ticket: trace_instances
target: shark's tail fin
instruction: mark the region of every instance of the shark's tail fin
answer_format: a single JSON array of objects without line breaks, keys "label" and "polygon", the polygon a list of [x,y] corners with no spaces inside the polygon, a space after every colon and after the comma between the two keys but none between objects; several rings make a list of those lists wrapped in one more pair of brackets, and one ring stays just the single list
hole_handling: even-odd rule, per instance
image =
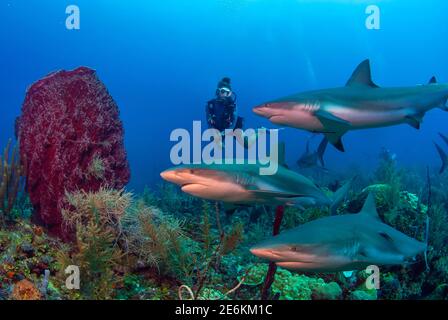
[{"label": "shark's tail fin", "polygon": [[332,203],[330,207],[331,216],[332,215],[336,215],[337,211],[337,209],[342,202],[343,201],[344,201],[350,189],[353,182],[356,177],[354,177],[346,182],[346,183],[335,192],[333,196]]},{"label": "shark's tail fin", "polygon": [[438,144],[434,142],[434,144],[438,152],[441,159],[442,163],[441,167],[439,171],[439,174],[442,174],[446,168],[448,161],[448,157],[446,153],[444,151]]},{"label": "shark's tail fin", "polygon": [[326,148],[328,144],[328,139],[325,137],[324,137],[318,147],[317,151],[318,159],[321,164],[322,167],[325,167],[324,159],[323,158]]}]

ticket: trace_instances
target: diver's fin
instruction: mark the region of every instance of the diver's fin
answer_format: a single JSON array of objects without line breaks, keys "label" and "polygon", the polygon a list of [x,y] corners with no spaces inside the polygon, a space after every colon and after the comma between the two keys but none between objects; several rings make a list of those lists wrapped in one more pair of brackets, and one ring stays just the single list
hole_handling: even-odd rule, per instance
[{"label": "diver's fin", "polygon": [[431,78],[428,83],[429,84],[436,84],[437,82],[437,80],[435,76],[431,77]]},{"label": "diver's fin", "polygon": [[317,152],[318,159],[321,164],[322,167],[325,167],[324,161],[323,157],[327,146],[328,144],[328,139],[325,137],[324,137],[318,147]]},{"label": "diver's fin", "polygon": [[447,154],[443,151],[443,150],[438,144],[434,142],[436,148],[438,152],[441,159],[442,163],[440,170],[439,169],[439,174],[442,174],[446,168],[448,160]]},{"label": "diver's fin", "polygon": [[360,214],[365,214],[370,216],[373,218],[380,219],[376,208],[375,197],[374,193],[370,192],[367,197],[362,208],[360,212]]},{"label": "diver's fin", "polygon": [[448,137],[446,137],[446,136],[439,132],[439,135],[445,143],[446,144],[448,145]]},{"label": "diver's fin", "polygon": [[338,150],[342,152],[346,152],[345,151],[342,141],[342,137],[344,133],[332,133],[328,132],[330,133],[324,133],[325,136],[332,145]]},{"label": "diver's fin", "polygon": [[370,63],[369,59],[365,60],[359,64],[346,84],[346,86],[364,86],[374,88],[378,88],[378,86],[372,81],[371,76],[371,72]]},{"label": "diver's fin", "polygon": [[334,193],[333,197],[333,201],[330,207],[330,211],[331,215],[336,215],[337,211],[337,209],[342,202],[346,197],[354,179],[355,178],[353,178],[348,181]]},{"label": "diver's fin", "polygon": [[414,128],[418,130],[419,128],[420,130],[420,126],[423,121],[423,116],[424,118],[425,113],[419,113],[421,114],[417,114],[406,116],[405,118],[407,123]]}]

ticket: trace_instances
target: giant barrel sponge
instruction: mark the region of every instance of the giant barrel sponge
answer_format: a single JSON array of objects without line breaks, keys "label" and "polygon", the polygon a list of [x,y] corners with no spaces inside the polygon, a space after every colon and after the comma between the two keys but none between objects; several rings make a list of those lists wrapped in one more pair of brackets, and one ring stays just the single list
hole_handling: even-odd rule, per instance
[{"label": "giant barrel sponge", "polygon": [[20,140],[20,150],[21,158],[27,170],[27,189],[35,211],[33,216],[34,220],[47,226],[51,234],[58,236],[65,240],[72,238],[71,231],[66,228],[62,220],[61,210],[67,205],[65,197],[66,193],[77,190],[96,191],[102,186],[119,189],[126,185],[130,177],[130,172],[123,141],[124,131],[120,120],[118,107],[104,85],[98,78],[94,70],[84,67],[71,71],[59,71],[51,74],[33,84],[27,91],[20,118],[17,123],[17,133]]}]

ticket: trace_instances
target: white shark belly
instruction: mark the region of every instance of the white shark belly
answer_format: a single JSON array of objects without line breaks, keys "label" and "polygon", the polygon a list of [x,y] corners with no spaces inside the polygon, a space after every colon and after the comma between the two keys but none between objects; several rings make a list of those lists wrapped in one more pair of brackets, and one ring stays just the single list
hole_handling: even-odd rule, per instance
[{"label": "white shark belly", "polygon": [[397,124],[406,122],[406,117],[414,113],[408,109],[382,110],[376,111],[371,109],[367,110],[363,110],[355,108],[347,107],[342,107],[336,106],[328,109],[329,112],[335,116],[348,122],[349,122],[353,129],[358,129],[380,127],[395,125]]},{"label": "white shark belly", "polygon": [[313,113],[308,111],[300,110],[300,106],[295,108],[293,108],[287,112],[276,115],[269,118],[272,123],[276,124],[310,131],[315,132],[315,131],[320,132],[324,130],[324,128],[321,123],[318,119]]},{"label": "white shark belly", "polygon": [[227,202],[232,203],[245,203],[251,201],[252,195],[244,188],[241,185],[229,182],[215,182],[214,185],[208,185],[196,183],[188,184],[181,187],[182,191],[191,195],[205,199],[210,200]]},{"label": "white shark belly", "polygon": [[353,262],[345,257],[330,257],[327,259],[319,259],[306,261],[280,261],[276,262],[277,266],[283,267],[283,268],[291,270],[309,272],[332,272],[345,271],[353,269]]}]

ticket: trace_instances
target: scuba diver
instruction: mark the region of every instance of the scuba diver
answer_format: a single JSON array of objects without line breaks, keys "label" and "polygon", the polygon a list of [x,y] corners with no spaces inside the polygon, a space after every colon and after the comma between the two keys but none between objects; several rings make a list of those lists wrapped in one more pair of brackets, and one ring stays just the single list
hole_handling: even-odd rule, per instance
[{"label": "scuba diver", "polygon": [[[220,138],[216,137],[215,141],[219,141],[220,146],[224,144],[226,129],[235,130],[239,129],[243,130],[244,119],[237,114],[236,95],[232,90],[230,78],[225,77],[218,83],[215,95],[216,97],[208,102],[206,108],[206,114],[208,126],[211,129],[217,129],[220,133]],[[249,137],[243,137],[238,134],[231,133],[242,146],[247,149],[256,141],[256,135]]]},{"label": "scuba diver", "polygon": [[[220,137],[216,137],[215,141],[219,141],[219,145],[223,145],[226,133],[226,129],[235,130],[239,129],[243,131],[244,118],[240,117],[237,112],[236,96],[231,87],[231,79],[225,76],[218,84],[215,93],[216,97],[208,102],[206,108],[206,116],[209,129],[215,129],[219,131]],[[257,132],[249,136],[245,136],[234,132],[229,134],[234,136],[240,145],[247,149],[251,148],[254,143],[256,143],[257,137]]]},{"label": "scuba diver", "polygon": [[217,88],[215,93],[216,97],[208,102],[206,108],[206,115],[209,128],[217,129],[223,136],[225,129],[230,129],[234,130],[243,128],[243,118],[237,115],[236,94],[232,91],[230,78],[224,77],[218,84]]}]

